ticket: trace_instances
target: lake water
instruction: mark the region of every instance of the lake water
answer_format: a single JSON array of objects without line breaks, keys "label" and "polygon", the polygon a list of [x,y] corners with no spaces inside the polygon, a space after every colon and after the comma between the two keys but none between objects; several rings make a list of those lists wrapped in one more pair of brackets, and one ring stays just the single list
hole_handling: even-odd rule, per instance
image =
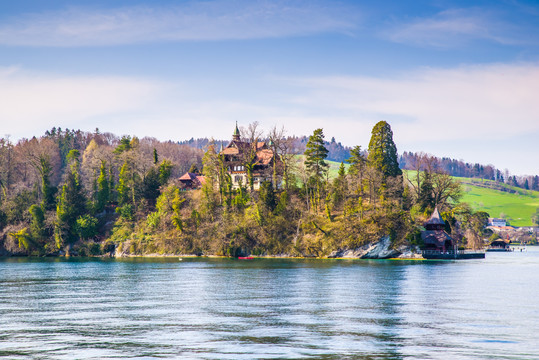
[{"label": "lake water", "polygon": [[0,358],[17,359],[155,359],[170,358],[193,359],[539,359],[539,249],[529,248],[524,252],[490,253],[482,260],[444,261],[291,260],[272,259],[246,260],[192,258],[140,259],[0,259]]}]

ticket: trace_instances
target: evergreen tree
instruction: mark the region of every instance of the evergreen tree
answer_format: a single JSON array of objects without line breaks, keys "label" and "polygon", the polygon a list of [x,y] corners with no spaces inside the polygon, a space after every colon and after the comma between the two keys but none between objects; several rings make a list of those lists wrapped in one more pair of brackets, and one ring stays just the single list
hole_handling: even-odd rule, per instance
[{"label": "evergreen tree", "polygon": [[309,139],[306,145],[306,149],[304,153],[305,157],[305,164],[307,172],[310,176],[307,187],[308,193],[310,187],[314,187],[314,194],[310,193],[310,198],[316,211],[320,202],[323,182],[328,171],[329,165],[325,160],[328,154],[328,151],[324,144],[324,137],[323,130],[320,128],[315,130]]},{"label": "evergreen tree", "polygon": [[120,169],[117,188],[118,199],[118,205],[121,206],[128,204],[130,199],[129,175],[128,167],[128,163],[124,161],[124,163]]},{"label": "evergreen tree", "polygon": [[532,182],[531,189],[534,190],[539,190],[539,175],[538,177],[537,175],[532,177]]},{"label": "evergreen tree", "polygon": [[274,190],[273,185],[271,181],[265,181],[261,183],[259,194],[260,200],[262,204],[268,211],[272,212],[275,208],[277,205],[277,199],[276,199]]},{"label": "evergreen tree", "polygon": [[28,209],[32,217],[30,227],[30,232],[33,239],[36,243],[40,245],[44,242],[45,234],[45,219],[43,209],[39,206],[34,204]]},{"label": "evergreen tree", "polygon": [[345,161],[350,164],[349,175],[351,175],[355,181],[352,182],[355,186],[355,191],[361,196],[363,193],[363,184],[365,169],[366,164],[367,160],[363,154],[360,146],[355,146],[350,152],[350,158]]},{"label": "evergreen tree", "polygon": [[368,157],[369,162],[373,167],[382,172],[385,177],[390,176],[395,177],[403,174],[399,167],[397,155],[397,149],[395,144],[393,141],[393,133],[389,124],[384,121],[380,121],[374,126],[369,144]]},{"label": "evergreen tree", "polygon": [[198,167],[196,163],[193,163],[188,171],[189,173],[200,174],[200,169],[199,171]]},{"label": "evergreen tree", "polygon": [[173,165],[169,160],[163,160],[159,165],[158,169],[159,175],[159,181],[160,185],[165,185],[168,181],[172,173]]},{"label": "evergreen tree", "polygon": [[315,130],[313,134],[309,137],[304,154],[306,158],[305,161],[306,168],[310,175],[320,181],[324,179],[327,173],[329,166],[325,160],[328,154],[328,151],[324,144],[324,137],[323,130],[320,128]]},{"label": "evergreen tree", "polygon": [[143,179],[142,184],[142,198],[146,199],[151,208],[153,207],[157,198],[160,194],[159,188],[161,184],[159,180],[159,171],[156,167],[152,167],[146,174]]},{"label": "evergreen tree", "polygon": [[159,161],[158,153],[155,147],[153,150],[153,155],[154,165],[157,165]]},{"label": "evergreen tree", "polygon": [[78,218],[86,213],[86,198],[79,180],[79,150],[71,150],[67,158],[70,169],[68,173],[59,198],[57,206],[57,217],[55,227],[55,237],[58,248],[60,248],[64,245],[74,243],[77,239],[76,223]]},{"label": "evergreen tree", "polygon": [[345,199],[348,192],[348,185],[346,177],[345,167],[342,161],[339,169],[338,174],[333,183],[333,203],[335,207],[339,207]]},{"label": "evergreen tree", "polygon": [[428,210],[432,211],[436,205],[433,193],[433,186],[432,177],[430,173],[425,171],[420,174],[421,178],[421,184],[417,196],[417,202],[419,206],[421,211],[424,212]]},{"label": "evergreen tree", "polygon": [[109,184],[110,186],[109,180],[106,173],[106,165],[105,160],[101,162],[99,178],[97,180],[97,196],[96,209],[95,207],[96,212],[102,212],[105,208],[110,199],[110,189]]},{"label": "evergreen tree", "polygon": [[52,167],[50,161],[48,157],[40,157],[40,165],[41,183],[42,201],[41,206],[44,211],[54,209],[54,198],[57,190],[56,187],[52,186],[50,182],[50,177],[52,173]]},{"label": "evergreen tree", "polygon": [[130,136],[123,136],[120,141],[118,145],[115,149],[114,152],[116,154],[122,154],[120,153],[126,152],[132,149],[133,148],[133,144],[132,140]]}]

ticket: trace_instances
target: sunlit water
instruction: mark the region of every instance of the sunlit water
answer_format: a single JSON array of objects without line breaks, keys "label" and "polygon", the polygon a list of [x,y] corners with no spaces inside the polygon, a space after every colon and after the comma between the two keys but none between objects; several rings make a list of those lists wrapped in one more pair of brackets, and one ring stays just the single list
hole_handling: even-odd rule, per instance
[{"label": "sunlit water", "polygon": [[187,258],[107,260],[91,259],[0,259],[0,357],[11,359],[109,359],[113,358],[256,359],[539,359],[539,249],[528,248],[526,252],[488,253],[485,260],[438,261],[292,260],[243,260]]}]

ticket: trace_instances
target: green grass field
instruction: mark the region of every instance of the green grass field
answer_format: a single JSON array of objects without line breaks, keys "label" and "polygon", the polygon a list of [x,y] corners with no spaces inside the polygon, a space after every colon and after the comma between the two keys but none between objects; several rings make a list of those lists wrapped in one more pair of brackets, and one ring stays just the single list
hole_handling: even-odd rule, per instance
[{"label": "green grass field", "polygon": [[539,206],[539,192],[514,188],[518,193],[511,193],[484,187],[489,185],[489,182],[483,182],[477,179],[457,178],[462,183],[464,194],[462,201],[468,203],[475,211],[484,211],[489,213],[491,217],[506,217],[512,226],[529,226],[533,225],[531,218]]}]

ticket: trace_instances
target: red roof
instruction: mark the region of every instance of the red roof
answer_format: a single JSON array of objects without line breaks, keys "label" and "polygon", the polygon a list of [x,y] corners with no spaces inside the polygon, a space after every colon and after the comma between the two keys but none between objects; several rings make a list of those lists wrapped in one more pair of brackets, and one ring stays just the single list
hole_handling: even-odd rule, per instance
[{"label": "red roof", "polygon": [[196,179],[197,177],[198,176],[194,173],[191,173],[187,172],[178,179],[181,181],[191,181]]}]

